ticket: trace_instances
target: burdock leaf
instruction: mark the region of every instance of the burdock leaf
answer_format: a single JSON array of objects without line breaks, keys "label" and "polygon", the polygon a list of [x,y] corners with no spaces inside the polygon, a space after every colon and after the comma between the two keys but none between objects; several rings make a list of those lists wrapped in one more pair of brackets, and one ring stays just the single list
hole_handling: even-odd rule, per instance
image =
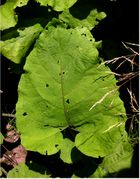
[{"label": "burdock leaf", "polygon": [[35,0],[38,2],[43,6],[47,6],[47,5],[51,6],[54,10],[58,11],[62,11],[71,7],[77,0],[64,0],[66,1],[60,0],[52,0],[54,1],[50,0]]},{"label": "burdock leaf", "polygon": [[60,19],[62,20],[72,28],[79,27],[86,27],[90,30],[92,30],[99,22],[99,20],[101,20],[105,18],[106,16],[107,15],[103,12],[98,12],[97,9],[93,9],[85,19],[80,19],[76,17],[74,17],[72,13],[71,13],[69,9],[67,10],[66,10],[61,14],[59,16]]},{"label": "burdock leaf", "polygon": [[49,178],[49,176],[51,176],[46,173],[40,173],[36,171],[29,169],[28,166],[23,163],[21,164],[20,164],[8,172],[8,173],[7,177],[10,178],[22,178],[20,177],[25,178]]},{"label": "burdock leaf", "polygon": [[[72,129],[78,133],[74,142],[78,149],[85,154],[93,157],[104,156],[110,154],[118,144],[124,131],[124,125],[125,117],[123,118],[125,111],[122,102],[119,97],[114,76],[111,72],[108,67],[99,64],[98,53],[94,39],[91,40],[91,35],[88,30],[84,30],[85,34],[84,36],[82,28],[68,29],[58,27],[56,28],[50,28],[42,32],[33,50],[27,58],[24,68],[25,72],[21,77],[18,89],[19,93],[19,96],[16,108],[17,125],[18,129],[21,133],[22,144],[29,150],[35,150],[44,153],[52,154],[60,150],[64,139],[61,132],[62,131],[67,128]],[[104,141],[108,142],[109,139],[109,148]]]},{"label": "burdock leaf", "polygon": [[14,27],[17,23],[18,20],[18,16],[16,14],[14,10],[16,7],[20,7],[26,5],[28,1],[29,0],[8,0],[4,3],[6,4],[1,5],[0,8],[0,30],[4,30],[10,28],[10,27]]},{"label": "burdock leaf", "polygon": [[24,58],[29,49],[36,39],[38,38],[39,34],[43,29],[40,24],[34,24],[36,25],[23,29],[25,30],[18,30],[19,34],[19,36],[15,38],[10,39],[3,41],[1,41],[0,45],[0,49],[3,56],[4,56],[15,63],[20,63],[22,58]]}]

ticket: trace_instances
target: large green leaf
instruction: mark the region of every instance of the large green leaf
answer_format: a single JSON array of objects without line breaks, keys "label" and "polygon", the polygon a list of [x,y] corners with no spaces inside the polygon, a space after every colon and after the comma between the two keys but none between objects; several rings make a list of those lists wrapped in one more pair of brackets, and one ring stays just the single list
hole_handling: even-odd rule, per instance
[{"label": "large green leaf", "polygon": [[47,5],[51,6],[54,10],[58,11],[62,11],[71,7],[77,0],[64,0],[66,1],[60,0],[52,0],[54,1],[50,0],[35,0],[38,2],[43,6],[47,6]]},{"label": "large green leaf", "polygon": [[7,0],[6,3],[0,6],[0,30],[4,30],[15,26],[18,20],[18,17],[14,11],[14,10],[16,7],[20,7],[26,5],[28,1],[29,0]]},{"label": "large green leaf", "polygon": [[[68,127],[80,132],[78,133],[75,144],[82,152],[93,157],[104,156],[110,153],[114,149],[117,144],[117,140],[121,140],[121,135],[124,130],[124,120],[121,115],[125,113],[124,108],[117,91],[115,83],[116,81],[108,68],[103,65],[99,65],[98,56],[98,51],[89,31],[84,29],[85,34],[84,36],[82,28],[70,29],[60,28],[50,28],[41,34],[33,50],[28,57],[24,68],[25,72],[22,76],[18,87],[19,95],[18,102],[16,106],[17,127],[20,132],[23,145],[30,150],[34,150],[45,153],[47,149],[48,155],[57,152],[61,147],[64,140],[61,131]],[[92,150],[103,147],[103,150],[90,153],[82,149],[85,148],[88,150],[87,143],[92,146]],[[103,140],[108,141],[109,138],[109,152],[108,147]],[[98,146],[91,145],[95,142]],[[90,143],[88,139],[92,135]],[[97,130],[99,135],[96,135]],[[110,135],[109,131],[111,131],[111,137]],[[88,141],[86,143],[83,139]]]},{"label": "large green leaf", "polygon": [[29,169],[28,166],[23,163],[21,164],[20,164],[8,172],[8,173],[7,177],[10,178],[50,178],[48,177],[51,176],[46,173],[40,173]]},{"label": "large green leaf", "polygon": [[36,24],[36,25],[26,28],[23,30],[18,30],[19,34],[19,36],[18,37],[3,41],[1,41],[0,46],[1,53],[7,58],[14,62],[15,63],[20,63],[22,58],[25,57],[25,56],[28,51],[30,47],[36,39],[37,37],[38,39],[39,33],[44,29],[39,25],[41,24]]}]

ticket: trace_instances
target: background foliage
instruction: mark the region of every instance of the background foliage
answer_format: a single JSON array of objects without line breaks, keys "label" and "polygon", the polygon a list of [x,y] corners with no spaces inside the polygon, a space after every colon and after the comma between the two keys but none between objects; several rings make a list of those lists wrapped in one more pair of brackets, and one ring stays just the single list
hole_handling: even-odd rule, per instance
[{"label": "background foliage", "polygon": [[[135,105],[126,106],[126,113],[118,94],[118,89],[114,75],[106,65],[102,64],[103,60],[110,59],[128,52],[120,47],[120,41],[127,40],[124,28],[118,24],[127,13],[124,13],[123,5],[124,1],[103,2],[97,1],[70,0],[65,2],[59,1],[29,1],[17,0],[7,1],[2,4],[0,13],[1,17],[0,29],[2,30],[2,40],[0,44],[3,61],[7,59],[12,61],[7,63],[10,69],[10,76],[14,75],[15,81],[15,92],[19,78],[18,93],[18,102],[16,93],[8,110],[13,110],[17,100],[16,111],[16,124],[17,128],[21,133],[21,143],[29,150],[25,164],[20,165],[13,169],[8,174],[9,177],[18,177],[26,173],[31,177],[35,176],[42,177],[107,177],[126,176],[134,170],[133,165],[133,151],[137,145],[137,116],[138,112],[133,110]],[[137,91],[131,88],[132,96],[127,89],[131,87],[137,77],[137,73],[134,75],[133,82],[130,77],[123,86],[124,81],[116,77],[119,82],[121,94],[125,93],[121,98],[125,101],[128,95],[130,102],[133,95],[137,98]],[[109,63],[109,67],[116,74],[137,72],[137,61],[132,69],[132,63],[125,63],[116,69],[121,62]],[[131,41],[137,41],[137,36],[131,37],[128,30],[128,35]],[[130,56],[126,59],[137,60],[137,55],[131,59]],[[118,23],[111,24],[111,19]],[[129,66],[128,71],[124,71],[126,66]],[[118,16],[119,7],[121,7],[120,15]],[[119,33],[119,40],[115,34]],[[43,161],[41,153],[45,155]],[[110,7],[115,10],[115,12],[111,11]],[[125,126],[130,130],[125,131]],[[109,31],[104,28],[110,27]],[[131,140],[127,137],[131,135]],[[122,33],[117,32],[116,29]],[[126,115],[128,118],[126,122]]]}]

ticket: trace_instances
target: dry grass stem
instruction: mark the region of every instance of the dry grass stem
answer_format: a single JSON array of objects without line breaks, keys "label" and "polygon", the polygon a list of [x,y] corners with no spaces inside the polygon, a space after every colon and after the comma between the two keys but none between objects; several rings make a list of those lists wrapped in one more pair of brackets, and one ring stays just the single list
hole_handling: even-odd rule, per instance
[{"label": "dry grass stem", "polygon": [[13,114],[6,113],[2,113],[2,117],[15,118],[15,115]]},{"label": "dry grass stem", "polygon": [[131,108],[134,113],[138,113],[139,112],[138,107],[139,109],[138,104],[138,103],[134,94],[134,92],[133,94],[131,89],[130,91],[127,87],[127,90],[130,96],[130,102]]},{"label": "dry grass stem", "polygon": [[108,92],[99,100],[92,105],[92,107],[88,110],[90,111],[91,110],[97,105],[103,102],[106,97],[112,93],[116,92],[118,89],[119,88],[115,89],[114,89]]}]

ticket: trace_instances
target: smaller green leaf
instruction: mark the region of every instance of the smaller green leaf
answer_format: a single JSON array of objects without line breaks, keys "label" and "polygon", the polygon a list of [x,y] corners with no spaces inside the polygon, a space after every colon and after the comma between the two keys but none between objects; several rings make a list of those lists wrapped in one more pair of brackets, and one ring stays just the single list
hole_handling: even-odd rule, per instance
[{"label": "smaller green leaf", "polygon": [[59,27],[66,28],[66,30],[68,26],[62,21],[61,20],[56,18],[52,18],[51,22],[50,20],[49,22],[46,26],[46,28],[50,28],[55,29],[53,28]]},{"label": "smaller green leaf", "polygon": [[0,144],[4,143],[3,142],[3,138],[4,138],[1,132],[0,133]]},{"label": "smaller green leaf", "polygon": [[15,26],[18,20],[18,18],[16,14],[14,14],[14,9],[13,11],[14,7],[14,2],[12,1],[10,2],[9,0],[8,2],[1,6],[0,7],[0,20],[1,18],[0,23],[0,30],[8,29],[9,28]]},{"label": "smaller green leaf", "polygon": [[2,167],[0,167],[0,178],[2,175]]},{"label": "smaller green leaf", "polygon": [[26,5],[28,1],[29,0],[7,0],[6,3],[0,6],[0,30],[4,30],[15,26],[18,20],[18,17],[14,11],[14,10],[16,7],[20,7]]},{"label": "smaller green leaf", "polygon": [[7,171],[2,167],[0,165],[0,178],[2,178],[3,174],[6,175],[7,175]]},{"label": "smaller green leaf", "polygon": [[0,167],[0,178],[2,175],[2,167]]},{"label": "smaller green leaf", "polygon": [[71,178],[80,178],[74,174],[73,174]]},{"label": "smaller green leaf", "polygon": [[[14,8],[19,7],[25,6],[28,2],[30,0],[14,0],[15,2]],[[10,1],[11,0],[9,0],[9,1]]]},{"label": "smaller green leaf", "polygon": [[47,178],[51,175],[45,174],[47,173],[42,174],[35,171],[31,170],[23,163],[21,164],[20,164],[8,172],[8,173],[7,177],[10,178]]},{"label": "smaller green leaf", "polygon": [[26,28],[22,31],[23,30],[18,30],[19,34],[19,36],[18,37],[3,41],[1,41],[0,45],[0,49],[3,56],[4,56],[15,63],[20,63],[22,58],[25,57],[25,56],[28,51],[30,47],[36,39],[37,37],[38,39],[39,33],[44,29],[39,25],[41,24],[36,24],[36,25]]},{"label": "smaller green leaf", "polygon": [[92,9],[94,10],[91,10],[90,14],[84,19],[81,20],[81,19],[76,18],[71,14],[69,10],[64,11],[63,13],[59,15],[60,20],[62,20],[66,23],[72,28],[81,27],[86,27],[90,30],[91,30],[99,23],[98,20],[101,20],[105,18],[106,16],[107,15],[103,12],[98,12],[97,9]]},{"label": "smaller green leaf", "polygon": [[66,1],[60,0],[52,0],[54,1],[50,0],[35,0],[38,2],[43,6],[47,6],[47,5],[51,6],[54,10],[58,11],[62,11],[67,9],[71,7],[77,0],[64,0]]},{"label": "smaller green leaf", "polygon": [[72,163],[71,154],[72,148],[74,147],[74,143],[70,140],[67,138],[65,138],[62,143],[61,146],[61,152],[60,157],[64,162],[68,163]]}]

